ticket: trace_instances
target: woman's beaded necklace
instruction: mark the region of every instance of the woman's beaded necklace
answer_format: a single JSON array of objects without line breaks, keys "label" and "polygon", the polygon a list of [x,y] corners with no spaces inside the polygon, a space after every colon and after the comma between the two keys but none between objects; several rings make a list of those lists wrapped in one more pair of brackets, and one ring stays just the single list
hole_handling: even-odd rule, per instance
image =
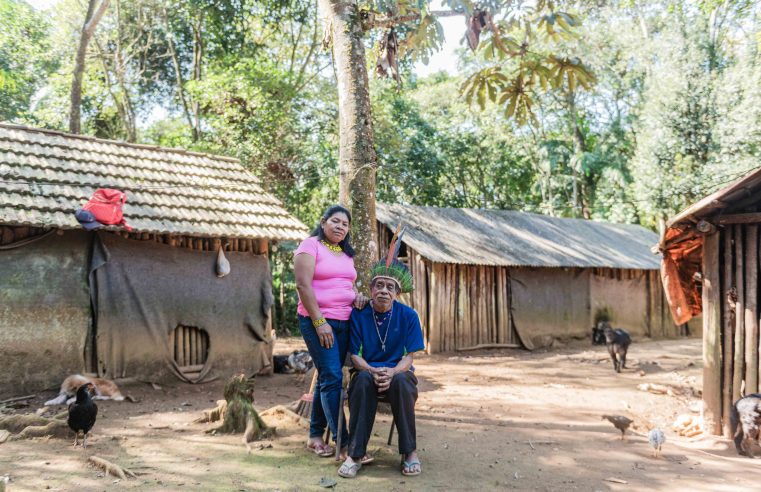
[{"label": "woman's beaded necklace", "polygon": [[342,247],[339,245],[334,245],[330,243],[323,239],[319,241],[331,251],[337,253],[339,253],[343,251]]},{"label": "woman's beaded necklace", "polygon": [[[375,326],[377,335],[382,347],[382,351],[385,352],[385,343],[387,339],[390,327],[390,323],[393,313],[393,304],[391,309],[385,313],[381,313],[381,317],[380,322],[373,306],[371,306],[373,317],[375,322]],[[388,322],[384,336],[382,339],[380,333],[380,328],[387,320]]]}]

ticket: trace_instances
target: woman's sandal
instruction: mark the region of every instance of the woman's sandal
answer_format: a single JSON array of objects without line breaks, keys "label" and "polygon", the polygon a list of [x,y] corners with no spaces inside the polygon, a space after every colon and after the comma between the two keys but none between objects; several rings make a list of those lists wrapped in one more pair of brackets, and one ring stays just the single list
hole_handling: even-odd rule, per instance
[{"label": "woman's sandal", "polygon": [[[422,470],[421,469],[421,464],[419,460],[415,459],[409,462],[402,459],[401,469],[401,473],[406,476],[413,476],[420,475]],[[417,465],[417,470],[413,470],[413,466]]]},{"label": "woman's sandal", "polygon": [[350,464],[344,462],[338,470],[338,475],[344,478],[355,478],[358,472],[362,466],[362,462],[354,462]]},{"label": "woman's sandal", "polygon": [[312,443],[307,445],[307,449],[312,451],[316,454],[321,457],[329,457],[333,456],[335,452],[335,448],[328,444],[324,443]]},{"label": "woman's sandal", "polygon": [[371,463],[375,460],[374,456],[367,454],[360,459],[360,463],[363,465],[367,465]]}]

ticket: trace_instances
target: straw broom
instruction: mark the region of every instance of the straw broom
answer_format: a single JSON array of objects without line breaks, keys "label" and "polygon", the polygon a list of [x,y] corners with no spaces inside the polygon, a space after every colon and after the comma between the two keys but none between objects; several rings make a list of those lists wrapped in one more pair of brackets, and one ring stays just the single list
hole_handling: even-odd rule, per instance
[{"label": "straw broom", "polygon": [[308,393],[303,394],[292,406],[295,404],[293,411],[302,417],[309,419],[311,416],[313,401],[313,396],[317,381],[318,372],[315,368]]}]

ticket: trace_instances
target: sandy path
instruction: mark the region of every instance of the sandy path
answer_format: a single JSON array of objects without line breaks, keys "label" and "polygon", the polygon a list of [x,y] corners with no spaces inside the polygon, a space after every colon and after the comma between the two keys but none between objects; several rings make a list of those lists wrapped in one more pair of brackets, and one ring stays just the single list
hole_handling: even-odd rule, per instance
[{"label": "sandy path", "polygon": [[[499,489],[559,491],[572,490],[751,490],[761,463],[737,457],[728,440],[708,438],[691,441],[677,436],[667,428],[679,413],[689,413],[699,400],[689,396],[656,395],[636,390],[637,384],[647,382],[671,385],[678,389],[701,388],[700,339],[634,343],[629,353],[630,368],[617,376],[603,348],[580,343],[557,350],[536,353],[514,350],[422,357],[415,363],[421,383],[418,404],[418,441],[424,472],[419,478],[400,476],[396,449],[385,444],[390,418],[380,414],[371,446],[378,458],[353,481],[338,478],[333,459],[321,459],[303,449],[306,430],[290,419],[275,419],[279,436],[248,455],[238,436],[208,435],[206,425],[191,422],[221,395],[222,381],[194,386],[176,384],[156,390],[143,383],[123,388],[141,403],[99,402],[100,415],[88,450],[72,449],[69,441],[41,439],[0,444],[0,476],[11,475],[8,490],[307,490],[323,490],[318,484],[322,477],[335,479],[340,490],[486,490]],[[308,383],[293,375],[278,375],[257,380],[256,407],[262,409],[296,400]],[[635,432],[644,433],[655,424],[667,431],[668,440],[662,459],[653,459],[646,438],[633,434],[623,443],[613,426],[599,417],[604,413],[623,414],[635,419]],[[119,481],[85,464],[88,454],[96,454],[140,472],[139,478]],[[299,345],[298,339],[279,342],[278,351],[285,353]],[[51,393],[41,394],[35,405],[50,397]],[[627,483],[609,482],[608,477]]]}]

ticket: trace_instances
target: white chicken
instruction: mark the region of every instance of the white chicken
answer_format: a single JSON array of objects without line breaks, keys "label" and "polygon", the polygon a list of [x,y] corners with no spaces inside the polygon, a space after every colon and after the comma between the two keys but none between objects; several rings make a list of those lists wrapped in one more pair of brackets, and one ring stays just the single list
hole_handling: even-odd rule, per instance
[{"label": "white chicken", "polygon": [[654,450],[653,456],[657,459],[661,451],[662,445],[665,443],[666,439],[665,433],[661,429],[655,428],[649,431],[648,437],[648,441]]}]

